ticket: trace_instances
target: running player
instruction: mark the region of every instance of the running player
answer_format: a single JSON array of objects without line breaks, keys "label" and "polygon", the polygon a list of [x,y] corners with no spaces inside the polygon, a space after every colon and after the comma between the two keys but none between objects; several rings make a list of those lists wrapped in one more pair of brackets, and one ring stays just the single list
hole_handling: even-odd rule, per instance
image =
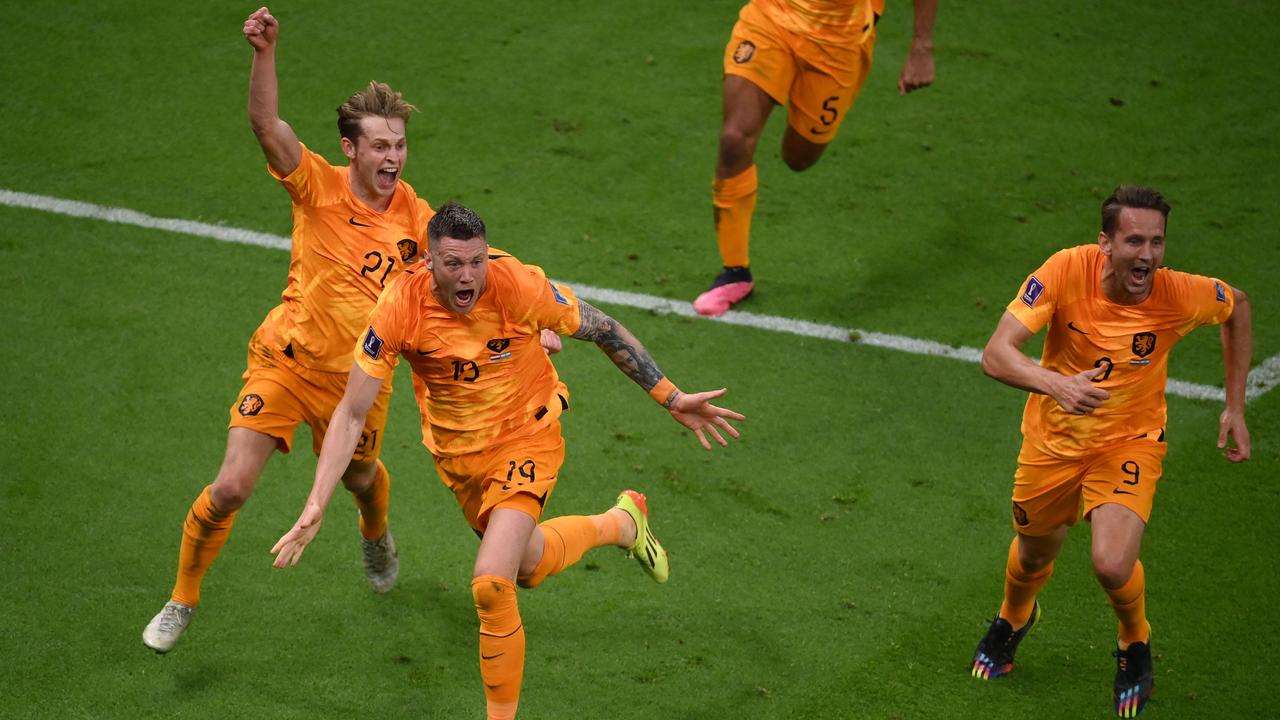
[{"label": "running player", "polygon": [[[694,300],[694,309],[702,315],[719,316],[750,295],[755,285],[748,258],[749,233],[757,196],[757,171],[753,156],[768,118],[776,105],[788,106],[788,123],[781,144],[782,160],[795,172],[814,166],[837,133],[870,70],[876,38],[876,24],[884,10],[884,0],[751,0],[741,11],[724,54],[723,117],[713,187],[715,227],[723,269],[709,289]],[[914,36],[897,85],[902,96],[932,83],[935,75],[932,50],[936,0],[914,0]]]},{"label": "running player", "polygon": [[710,449],[707,435],[723,446],[722,431],[735,438],[740,435],[727,420],[744,420],[742,414],[710,404],[726,390],[684,394],[663,375],[646,349],[621,324],[575,296],[569,288],[548,281],[542,270],[488,247],[483,222],[471,210],[448,202],[429,223],[429,266],[412,268],[382,296],[356,349],[345,396],[335,413],[318,462],[314,486],[298,522],[273,548],[277,567],[295,563],[317,532],[347,456],[356,445],[366,416],[401,356],[410,362],[423,422],[423,437],[443,483],[453,492],[469,524],[481,538],[471,586],[480,624],[479,653],[489,719],[515,717],[523,675],[525,638],[516,598],[516,584],[530,589],[579,560],[588,549],[604,546],[624,547],[656,582],[665,582],[669,572],[666,552],[650,530],[645,496],[631,490],[622,491],[613,508],[594,516],[562,516],[537,524],[556,483],[565,452],[559,417],[569,407],[568,393],[537,339],[542,328],[596,343],[616,365],[697,436],[704,448]]},{"label": "running player", "polygon": [[[351,348],[384,286],[422,256],[420,245],[433,210],[401,177],[407,154],[406,122],[415,108],[385,84],[373,83],[350,97],[337,111],[341,146],[350,166],[335,167],[300,143],[290,126],[279,117],[275,53],[279,24],[265,6],[248,16],[242,31],[254,51],[248,102],[249,120],[273,175],[291,195],[293,216],[291,263],[281,304],[272,310],[250,340],[244,386],[231,410],[225,457],[214,483],[204,488],[191,507],[184,524],[177,576],[170,600],[143,630],[143,643],[161,654],[171,650],[187,627],[200,600],[201,581],[227,539],[238,510],[250,496],[263,467],[274,451],[289,452],[296,427],[305,421],[312,429],[314,451],[319,452],[332,412],[342,397]],[[395,584],[399,565],[394,540],[387,526],[389,476],[378,458],[391,390],[390,382],[378,394],[340,471],[342,480],[358,504],[365,573],[375,592],[386,592]]]},{"label": "running player", "polygon": [[[986,680],[1011,672],[1017,647],[1041,615],[1036,595],[1049,578],[1068,530],[1082,514],[1092,525],[1092,567],[1119,620],[1113,705],[1118,716],[1133,717],[1143,710],[1153,687],[1150,629],[1145,610],[1145,574],[1138,555],[1166,452],[1166,382],[1169,351],[1181,338],[1200,325],[1222,323],[1226,410],[1221,414],[1218,444],[1230,462],[1243,462],[1250,457],[1250,440],[1244,417],[1246,380],[1252,353],[1251,315],[1247,295],[1219,280],[1162,268],[1169,205],[1157,191],[1145,187],[1121,186],[1104,201],[1098,243],[1059,251],[1026,280],[1019,295],[1011,301],[983,353],[983,371],[1000,382],[1031,392],[1022,420],[1023,442],[1014,479],[1012,518],[1015,535],[1008,551],[1003,604],[977,649],[972,666],[972,676]],[[1039,366],[1019,350],[1032,335],[1049,326]]]}]

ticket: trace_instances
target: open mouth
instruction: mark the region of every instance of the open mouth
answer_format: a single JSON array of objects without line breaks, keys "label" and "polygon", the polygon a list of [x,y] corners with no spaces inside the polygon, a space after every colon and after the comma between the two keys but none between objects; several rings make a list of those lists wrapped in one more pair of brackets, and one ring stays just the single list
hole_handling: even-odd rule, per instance
[{"label": "open mouth", "polygon": [[475,289],[457,290],[454,295],[457,306],[464,307],[470,305],[474,299],[475,295]]},{"label": "open mouth", "polygon": [[394,187],[398,178],[398,170],[394,169],[383,169],[378,171],[376,177],[379,187],[386,189]]},{"label": "open mouth", "polygon": [[1150,275],[1150,268],[1144,267],[1136,267],[1130,270],[1131,281],[1135,284],[1142,285],[1146,283]]}]

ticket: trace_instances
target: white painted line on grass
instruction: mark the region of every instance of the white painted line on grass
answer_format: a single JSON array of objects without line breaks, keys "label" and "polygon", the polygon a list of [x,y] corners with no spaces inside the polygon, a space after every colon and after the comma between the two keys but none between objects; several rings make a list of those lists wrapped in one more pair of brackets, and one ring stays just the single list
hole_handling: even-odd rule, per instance
[{"label": "white painted line on grass", "polygon": [[[237,228],[186,220],[153,217],[136,211],[0,189],[0,205],[37,210],[76,217],[82,217],[274,249],[289,250],[291,242],[289,238]],[[731,310],[720,318],[705,320],[839,342],[850,342],[920,355],[937,356],[978,363],[982,352],[977,348],[955,347],[922,339]],[[699,319],[689,302],[562,281],[574,288],[576,294],[588,300]],[[1251,370],[1248,377],[1247,398],[1251,400],[1261,396],[1280,384],[1280,355],[1275,355]],[[1223,401],[1225,396],[1223,388],[1187,382],[1170,378],[1167,383],[1167,394],[1194,399]]]}]

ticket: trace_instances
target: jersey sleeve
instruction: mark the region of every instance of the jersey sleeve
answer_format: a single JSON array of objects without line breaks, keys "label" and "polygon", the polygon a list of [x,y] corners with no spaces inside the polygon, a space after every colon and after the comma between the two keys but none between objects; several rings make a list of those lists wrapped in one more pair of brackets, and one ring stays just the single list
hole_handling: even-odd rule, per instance
[{"label": "jersey sleeve", "polygon": [[533,265],[524,265],[515,271],[523,306],[521,321],[538,329],[548,329],[561,335],[571,335],[577,331],[581,322],[579,304],[575,294],[568,286],[549,280],[541,268]]},{"label": "jersey sleeve", "polygon": [[1169,280],[1173,286],[1175,296],[1182,302],[1187,320],[1179,330],[1180,335],[1185,335],[1200,326],[1218,324],[1228,319],[1234,310],[1234,293],[1227,284],[1215,278],[1174,271],[1170,271]]},{"label": "jersey sleeve", "polygon": [[1063,269],[1068,259],[1064,250],[1052,256],[1039,268],[1026,278],[1019,293],[1006,307],[1032,334],[1038,333],[1049,321],[1064,290],[1062,286],[1064,275]]},{"label": "jersey sleeve", "polygon": [[309,206],[324,205],[334,201],[341,190],[343,181],[340,171],[329,163],[321,156],[300,143],[302,152],[299,165],[287,175],[281,175],[268,165],[268,170],[288,191],[295,204]]},{"label": "jersey sleeve", "polygon": [[393,281],[390,287],[383,293],[370,316],[368,326],[358,339],[353,353],[354,363],[371,376],[386,381],[392,376],[406,342],[408,313],[403,311],[404,302],[396,299],[403,294],[395,291],[404,284]]}]

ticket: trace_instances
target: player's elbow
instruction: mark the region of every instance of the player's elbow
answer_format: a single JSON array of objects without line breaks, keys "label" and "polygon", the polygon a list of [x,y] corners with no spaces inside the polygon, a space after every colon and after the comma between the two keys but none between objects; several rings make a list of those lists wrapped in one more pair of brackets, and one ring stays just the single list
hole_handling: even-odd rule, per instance
[{"label": "player's elbow", "polygon": [[982,352],[980,364],[985,375],[991,378],[1000,380],[999,364],[997,358],[997,353],[993,352],[992,348],[988,345]]},{"label": "player's elbow", "polygon": [[1238,308],[1241,307],[1248,307],[1250,303],[1247,295],[1244,291],[1237,288],[1232,288],[1234,306]]}]

